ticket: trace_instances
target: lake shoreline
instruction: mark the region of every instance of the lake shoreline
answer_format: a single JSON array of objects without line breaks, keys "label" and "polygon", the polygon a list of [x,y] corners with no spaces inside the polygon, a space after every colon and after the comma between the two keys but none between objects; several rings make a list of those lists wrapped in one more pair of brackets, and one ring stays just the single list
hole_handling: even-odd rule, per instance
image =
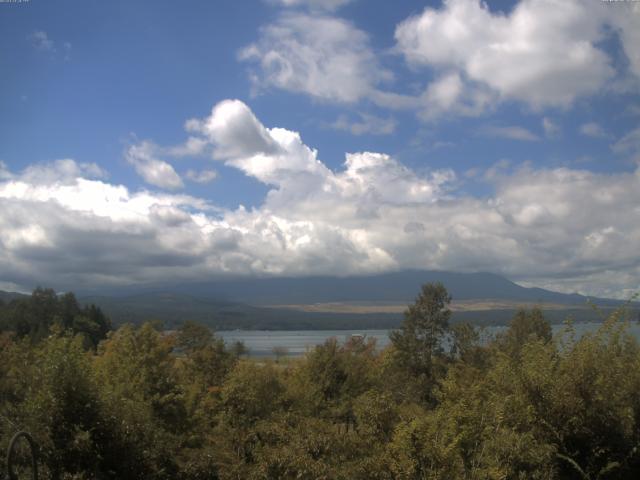
[{"label": "lake shoreline", "polygon": [[[342,329],[320,330],[223,330],[214,332],[228,344],[238,341],[242,341],[248,350],[248,356],[263,358],[280,356],[286,350],[286,356],[291,357],[303,356],[308,350],[320,345],[330,338],[335,338],[341,343],[347,341],[350,337],[355,335],[362,336],[366,339],[375,338],[378,348],[382,349],[390,344],[389,333],[394,329]],[[578,337],[590,332],[595,332],[604,322],[572,322],[573,327]],[[480,327],[482,335],[489,338],[506,329],[505,325],[495,326]],[[630,320],[628,329],[636,338],[640,339],[640,323]],[[554,335],[562,330],[566,323],[551,325]],[[276,348],[280,349],[280,354],[273,353]]]}]

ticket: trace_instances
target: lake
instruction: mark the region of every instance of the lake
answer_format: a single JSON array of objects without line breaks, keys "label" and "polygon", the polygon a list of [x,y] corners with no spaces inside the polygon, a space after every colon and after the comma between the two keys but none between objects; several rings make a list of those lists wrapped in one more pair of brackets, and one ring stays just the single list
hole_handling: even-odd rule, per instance
[{"label": "lake", "polygon": [[[274,347],[280,347],[285,348],[289,356],[302,356],[307,350],[323,343],[328,339],[334,337],[341,343],[347,340],[353,335],[362,335],[368,338],[375,338],[379,348],[383,348],[389,344],[389,330],[320,330],[298,331],[276,331],[236,330],[232,331],[219,331],[215,333],[229,343],[241,340],[249,350],[249,355],[253,357],[272,357]],[[574,327],[577,337],[596,330],[602,323],[591,322],[587,323],[575,323]],[[503,326],[493,326],[484,328],[483,337],[488,338],[505,329]],[[640,340],[640,324],[632,323],[628,329],[636,338]],[[551,326],[555,334],[565,326],[561,324]]]}]

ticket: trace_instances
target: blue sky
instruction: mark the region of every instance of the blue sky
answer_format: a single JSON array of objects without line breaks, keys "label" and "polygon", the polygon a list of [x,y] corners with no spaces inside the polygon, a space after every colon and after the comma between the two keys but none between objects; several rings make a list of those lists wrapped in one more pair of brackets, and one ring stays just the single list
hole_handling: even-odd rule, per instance
[{"label": "blue sky", "polygon": [[300,0],[155,2],[35,1],[0,4],[0,200],[4,214],[0,212],[0,281],[8,288],[27,289],[47,281],[62,289],[88,282],[97,286],[152,282],[169,273],[181,282],[223,275],[364,274],[412,267],[464,271],[490,270],[530,285],[622,297],[640,289],[640,258],[633,247],[640,238],[639,185],[640,127],[640,10],[637,2],[527,0],[480,2],[476,0],[430,1]]}]

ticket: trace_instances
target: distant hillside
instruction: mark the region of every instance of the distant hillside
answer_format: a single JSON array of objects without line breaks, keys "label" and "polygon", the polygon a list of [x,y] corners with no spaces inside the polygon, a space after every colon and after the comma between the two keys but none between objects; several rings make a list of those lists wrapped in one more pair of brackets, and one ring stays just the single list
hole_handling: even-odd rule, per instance
[{"label": "distant hillside", "polygon": [[3,303],[7,303],[15,299],[26,297],[28,295],[20,294],[22,293],[13,292],[1,291],[0,289],[0,299]]},{"label": "distant hillside", "polygon": [[378,314],[368,315],[350,314],[312,313],[272,308],[262,308],[234,302],[210,300],[180,293],[158,292],[150,292],[136,295],[115,297],[101,296],[91,296],[81,297],[80,301],[85,304],[92,303],[98,305],[116,324],[129,323],[138,323],[150,320],[161,320],[166,328],[173,328],[188,320],[200,322],[218,330],[246,329],[267,330],[287,330],[365,328],[394,328],[400,323],[402,316],[398,314]]},{"label": "distant hillside", "polygon": [[[422,284],[439,281],[443,283],[455,300],[473,300],[498,299],[531,303],[555,303],[573,305],[585,305],[587,298],[577,294],[565,294],[538,288],[525,288],[499,275],[488,273],[458,273],[434,271],[419,271],[415,270],[369,276],[353,277],[327,277],[232,279],[221,281],[165,287],[165,290],[178,291],[200,297],[240,302],[258,305],[301,304],[340,302],[396,302],[409,303],[414,300]],[[619,304],[620,302],[598,299],[599,304]]]},{"label": "distant hillside", "polygon": [[[487,273],[460,273],[429,271],[405,271],[378,275],[346,278],[327,277],[242,279],[217,280],[205,283],[135,287],[117,290],[106,290],[97,294],[89,294],[78,291],[78,298],[84,304],[97,304],[117,324],[129,322],[138,323],[148,320],[161,320],[167,328],[174,328],[186,320],[201,322],[217,329],[254,329],[277,330],[394,328],[402,321],[403,307],[413,302],[423,283],[441,281],[453,296],[453,321],[468,321],[478,324],[506,324],[520,305],[541,304],[549,321],[559,322],[570,316],[579,321],[599,320],[599,315],[588,308],[587,298],[577,294],[564,294],[538,288],[525,288],[498,275]],[[601,307],[610,308],[624,303],[616,300],[592,299]],[[0,291],[0,298],[10,299],[20,295]]]},{"label": "distant hillside", "polygon": [[[252,306],[239,303],[209,300],[178,293],[157,292],[123,297],[104,297],[96,296],[79,298],[83,304],[93,303],[99,306],[112,320],[115,324],[130,323],[135,324],[150,320],[161,320],[167,329],[176,328],[186,320],[190,320],[205,324],[217,330],[247,329],[252,330],[329,330],[352,329],[386,329],[397,328],[403,319],[402,313],[347,313],[313,312],[290,309]],[[466,321],[476,325],[507,325],[518,308],[507,309],[503,308],[495,310],[453,311],[452,322]],[[569,316],[578,321],[598,321],[609,308],[605,308],[599,313],[590,309],[578,306],[569,306],[560,309],[556,308],[545,309],[545,316],[551,323],[560,323]]]}]

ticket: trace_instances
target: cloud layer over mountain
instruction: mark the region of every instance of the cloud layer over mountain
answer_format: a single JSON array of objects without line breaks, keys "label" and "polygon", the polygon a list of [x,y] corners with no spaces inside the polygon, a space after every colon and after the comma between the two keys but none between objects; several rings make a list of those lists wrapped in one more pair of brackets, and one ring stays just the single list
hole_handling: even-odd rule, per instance
[{"label": "cloud layer over mountain", "polygon": [[[210,162],[222,162],[268,186],[269,192],[259,208],[222,209],[194,196],[161,193],[149,190],[134,191],[107,181],[107,173],[97,166],[66,160],[34,166],[20,172],[3,171],[0,181],[0,266],[5,282],[23,287],[40,283],[69,289],[80,285],[127,284],[133,282],[197,280],[224,274],[264,275],[359,274],[410,268],[501,272],[508,276],[554,288],[568,288],[569,281],[584,293],[625,296],[640,276],[636,245],[640,242],[640,169],[619,174],[602,174],[568,168],[540,169],[525,166],[512,171],[487,171],[483,180],[489,183],[495,193],[482,199],[462,193],[463,181],[449,168],[416,172],[383,153],[359,152],[346,154],[343,167],[335,172],[323,163],[318,152],[304,143],[299,132],[264,126],[245,103],[237,100],[226,100],[216,105],[208,117],[187,122],[190,133],[213,152]],[[142,159],[146,143],[131,148],[128,153]]]}]

